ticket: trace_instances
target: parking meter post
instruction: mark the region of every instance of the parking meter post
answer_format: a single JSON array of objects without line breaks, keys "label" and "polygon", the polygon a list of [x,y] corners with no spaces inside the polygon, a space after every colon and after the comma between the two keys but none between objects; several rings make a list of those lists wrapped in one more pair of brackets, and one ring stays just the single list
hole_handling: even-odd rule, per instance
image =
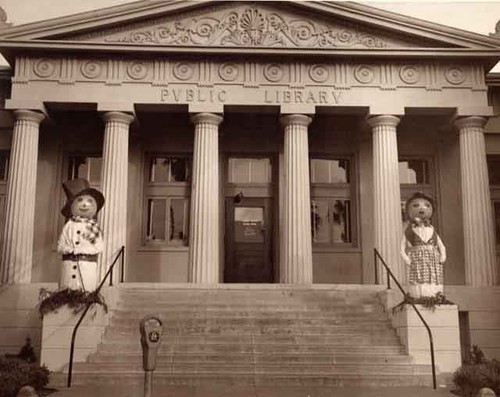
[{"label": "parking meter post", "polygon": [[163,329],[161,320],[157,317],[153,316],[147,316],[140,322],[141,344],[143,351],[143,368],[145,372],[144,383],[144,397],[151,397],[153,384],[153,373],[156,368],[157,353],[162,341],[162,335]]}]

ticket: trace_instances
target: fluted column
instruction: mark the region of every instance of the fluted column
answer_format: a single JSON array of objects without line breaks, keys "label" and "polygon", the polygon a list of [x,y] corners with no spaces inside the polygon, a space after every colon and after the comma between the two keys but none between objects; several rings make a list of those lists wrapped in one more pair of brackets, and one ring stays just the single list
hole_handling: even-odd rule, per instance
[{"label": "fluted column", "polygon": [[192,185],[191,192],[191,204],[189,254],[189,281],[193,283],[218,283],[219,279],[219,167],[218,128],[223,119],[220,115],[208,113],[200,113],[192,116],[191,120],[195,126]]},{"label": "fluted column", "polygon": [[284,127],[284,199],[282,240],[280,244],[280,282],[292,284],[309,284],[313,283],[312,258],[310,185],[309,166],[308,133],[308,126],[312,120],[309,116],[299,114],[294,114],[281,117],[281,122]]},{"label": "fluted column", "polygon": [[[398,280],[402,283],[406,283],[406,271],[401,260],[399,250],[402,233],[401,200],[399,176],[397,140],[397,126],[400,121],[398,117],[391,115],[381,115],[369,118],[367,122],[372,127],[373,145],[374,219],[374,241],[376,247]],[[385,283],[385,272],[380,264],[379,269],[379,283]]]},{"label": "fluted column", "polygon": [[[102,114],[105,125],[102,156],[103,158],[101,180],[101,189],[105,199],[105,204],[100,214],[100,223],[104,236],[104,249],[99,262],[99,274],[98,281],[100,282],[122,246],[126,246],[127,234],[127,205],[128,181],[129,124],[135,119],[132,115],[126,113],[111,111]],[[118,268],[112,272],[118,275]]]},{"label": "fluted column", "polygon": [[2,283],[29,283],[31,279],[31,272],[33,264],[33,246],[36,191],[36,180],[39,133],[39,125],[45,116],[41,113],[28,110],[18,110],[14,112],[16,119],[13,131],[7,184],[6,207],[2,250],[1,277]]},{"label": "fluted column", "polygon": [[496,281],[496,267],[495,244],[492,213],[485,148],[484,131],[485,119],[481,117],[464,117],[456,120],[455,124],[459,131],[463,216],[466,284],[474,286],[487,286],[494,285]]}]

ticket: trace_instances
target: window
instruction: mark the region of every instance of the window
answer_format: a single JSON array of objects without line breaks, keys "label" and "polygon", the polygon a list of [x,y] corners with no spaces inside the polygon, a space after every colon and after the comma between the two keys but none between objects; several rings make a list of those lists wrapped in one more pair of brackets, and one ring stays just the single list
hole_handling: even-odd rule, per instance
[{"label": "window", "polygon": [[[405,211],[406,201],[416,192],[422,192],[434,198],[435,194],[434,185],[431,171],[432,169],[432,163],[430,159],[426,158],[408,158],[404,157],[399,159],[399,173],[401,197],[401,214],[403,223],[407,221]],[[436,210],[434,208],[433,223],[435,223],[436,215]]]},{"label": "window", "polygon": [[496,245],[500,250],[500,155],[488,156],[487,157],[488,172],[490,188],[490,192],[492,203],[493,214],[496,239]]},{"label": "window", "polygon": [[264,184],[271,183],[272,175],[271,160],[268,158],[235,158],[228,158],[228,183],[247,184]]},{"label": "window", "polygon": [[152,155],[147,157],[145,193],[145,222],[144,241],[146,245],[175,246],[187,246],[188,242],[189,210],[189,200],[191,173],[191,158],[183,156]]},{"label": "window", "polygon": [[5,181],[7,180],[8,174],[8,169],[10,152],[7,150],[0,150],[0,182]]},{"label": "window", "polygon": [[321,158],[312,158],[310,161],[311,183],[311,231],[313,244],[318,247],[323,246],[350,245],[354,244],[354,237],[352,229],[353,219],[353,215],[351,206],[352,186],[351,182],[352,172],[352,160],[349,158],[335,159]]},{"label": "window", "polygon": [[71,155],[68,160],[68,166],[67,179],[65,180],[70,180],[76,178],[82,178],[88,180],[91,185],[95,187],[100,185],[101,179],[102,157],[94,155]]}]

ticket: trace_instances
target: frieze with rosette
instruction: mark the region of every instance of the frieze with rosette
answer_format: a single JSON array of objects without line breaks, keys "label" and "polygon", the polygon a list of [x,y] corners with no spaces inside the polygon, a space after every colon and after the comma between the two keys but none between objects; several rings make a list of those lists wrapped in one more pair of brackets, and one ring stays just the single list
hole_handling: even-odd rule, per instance
[{"label": "frieze with rosette", "polygon": [[47,57],[39,58],[20,57],[17,62],[13,85],[36,80],[46,80],[63,82],[74,74],[69,73],[71,65],[76,65],[74,79],[81,82],[89,81],[122,84],[134,82],[154,85],[191,83],[205,86],[228,83],[241,85],[243,89],[262,85],[283,85],[293,88],[301,88],[314,85],[351,89],[358,86],[378,87],[382,89],[401,87],[419,87],[428,90],[441,90],[448,87],[469,88],[476,90],[485,90],[484,78],[477,65],[451,64],[431,62],[395,63],[361,63],[337,62],[333,63],[297,62],[271,62],[219,61],[163,58],[152,60],[114,59],[51,58]]}]

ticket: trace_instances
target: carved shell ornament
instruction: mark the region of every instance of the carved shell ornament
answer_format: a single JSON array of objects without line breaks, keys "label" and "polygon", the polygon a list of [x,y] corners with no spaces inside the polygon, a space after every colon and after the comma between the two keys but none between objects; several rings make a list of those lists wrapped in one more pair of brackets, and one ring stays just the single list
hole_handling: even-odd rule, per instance
[{"label": "carved shell ornament", "polygon": [[354,47],[380,48],[386,47],[386,43],[371,34],[359,32],[351,28],[328,26],[303,17],[298,18],[290,16],[282,15],[262,9],[252,7],[228,12],[222,15],[196,17],[184,20],[168,23],[152,28],[147,28],[113,35],[104,40],[108,42],[121,42],[125,43],[180,46],[238,46],[257,47],[261,46],[286,47],[327,48],[338,47]]}]

